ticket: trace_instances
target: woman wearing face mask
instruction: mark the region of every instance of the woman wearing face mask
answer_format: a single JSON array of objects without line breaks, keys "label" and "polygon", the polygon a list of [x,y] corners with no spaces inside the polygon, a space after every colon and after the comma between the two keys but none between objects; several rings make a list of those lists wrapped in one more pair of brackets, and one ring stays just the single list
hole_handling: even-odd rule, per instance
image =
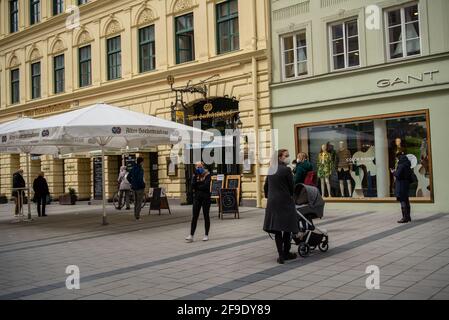
[{"label": "woman wearing face mask", "polygon": [[209,240],[208,236],[210,227],[210,221],[209,212],[211,204],[211,193],[210,191],[211,177],[208,171],[204,168],[204,164],[202,162],[198,162],[195,166],[195,173],[192,179],[192,189],[194,193],[193,208],[193,215],[191,225],[191,231],[189,236],[184,239],[188,242],[193,242],[193,239],[197,224],[201,208],[203,209],[203,213],[205,222],[205,236],[203,237],[203,241],[207,241]]},{"label": "woman wearing face mask", "polygon": [[292,172],[287,166],[289,163],[289,151],[284,149],[278,151],[277,156],[272,162],[269,171],[264,187],[265,197],[268,198],[266,210],[263,230],[267,232],[275,235],[275,240],[277,249],[279,256],[277,260],[279,264],[283,264],[285,260],[291,260],[297,257],[295,253],[290,253],[291,245],[291,239],[292,233],[299,233],[295,203],[293,199],[294,185]]}]

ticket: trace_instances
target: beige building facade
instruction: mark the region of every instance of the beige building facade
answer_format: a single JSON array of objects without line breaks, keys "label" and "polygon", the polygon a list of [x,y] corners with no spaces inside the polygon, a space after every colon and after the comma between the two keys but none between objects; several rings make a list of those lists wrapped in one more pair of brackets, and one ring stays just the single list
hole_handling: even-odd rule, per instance
[{"label": "beige building facade", "polygon": [[[234,114],[238,114],[242,129],[271,129],[271,118],[269,110],[269,66],[267,51],[269,47],[269,2],[264,0],[176,0],[118,1],[106,0],[74,1],[32,1],[24,0],[13,1],[0,0],[0,123],[22,116],[41,118],[102,102],[170,120],[175,96],[166,80],[171,74],[175,79],[174,87],[185,86],[188,82],[197,83],[207,79],[208,97],[237,100],[238,108]],[[74,187],[80,199],[95,199],[95,158],[70,154],[62,159],[55,159],[51,156],[34,156],[31,160],[31,177],[35,177],[40,170],[45,172],[52,195],[57,196]],[[168,175],[167,164],[170,145],[147,150],[139,150],[135,156],[144,156],[147,187],[158,186],[166,188],[169,198],[184,199],[187,190],[186,169],[181,164],[173,175]],[[255,163],[245,174],[239,165],[236,169],[241,176],[243,200],[255,205],[261,205],[261,173],[265,169]],[[1,155],[0,193],[10,196],[12,175],[18,168],[25,168],[25,155]],[[106,192],[109,199],[117,189],[116,177],[123,158],[119,154],[109,154],[106,161]],[[190,109],[205,98],[199,94],[185,94],[184,99]]]}]

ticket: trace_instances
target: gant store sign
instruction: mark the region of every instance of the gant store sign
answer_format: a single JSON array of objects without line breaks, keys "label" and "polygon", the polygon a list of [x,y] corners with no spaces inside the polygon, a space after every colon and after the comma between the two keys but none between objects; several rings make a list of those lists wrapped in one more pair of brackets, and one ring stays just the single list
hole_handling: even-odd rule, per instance
[{"label": "gant store sign", "polygon": [[380,88],[391,88],[389,87],[397,88],[401,86],[404,86],[418,84],[423,84],[427,83],[430,84],[435,81],[435,76],[441,71],[437,70],[433,70],[435,71],[430,71],[419,74],[410,75],[399,77],[401,76],[394,77],[390,79],[384,78],[386,79],[381,79],[377,81],[377,87]]}]

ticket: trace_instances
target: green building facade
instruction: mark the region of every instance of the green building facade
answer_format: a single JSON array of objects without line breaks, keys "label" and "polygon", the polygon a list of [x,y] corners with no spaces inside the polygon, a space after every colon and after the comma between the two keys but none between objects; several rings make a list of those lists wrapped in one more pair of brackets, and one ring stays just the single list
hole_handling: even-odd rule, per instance
[{"label": "green building facade", "polygon": [[306,152],[318,176],[317,184],[330,206],[336,208],[396,208],[394,191],[395,181],[392,172],[396,168],[398,155],[408,155],[417,179],[410,187],[410,197],[414,207],[426,212],[449,211],[449,172],[448,168],[449,150],[449,49],[449,0],[421,0],[417,1],[389,0],[316,0],[306,1],[280,0],[271,2],[272,66],[271,99],[273,126],[277,130],[280,147],[288,148],[291,154]]}]

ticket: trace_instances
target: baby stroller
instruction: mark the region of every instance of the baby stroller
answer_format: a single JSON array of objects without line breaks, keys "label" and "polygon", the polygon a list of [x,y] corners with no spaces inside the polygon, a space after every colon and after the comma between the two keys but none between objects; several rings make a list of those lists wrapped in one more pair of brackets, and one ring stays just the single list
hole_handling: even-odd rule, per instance
[{"label": "baby stroller", "polygon": [[309,255],[310,251],[318,247],[321,252],[326,252],[329,248],[329,238],[326,230],[321,230],[314,226],[313,219],[321,218],[323,217],[324,207],[325,203],[316,187],[302,184],[298,184],[295,188],[294,193],[294,198],[298,215],[298,222],[300,233],[296,235],[293,235],[293,239],[296,245],[298,245],[298,252],[301,257],[305,257]]}]

